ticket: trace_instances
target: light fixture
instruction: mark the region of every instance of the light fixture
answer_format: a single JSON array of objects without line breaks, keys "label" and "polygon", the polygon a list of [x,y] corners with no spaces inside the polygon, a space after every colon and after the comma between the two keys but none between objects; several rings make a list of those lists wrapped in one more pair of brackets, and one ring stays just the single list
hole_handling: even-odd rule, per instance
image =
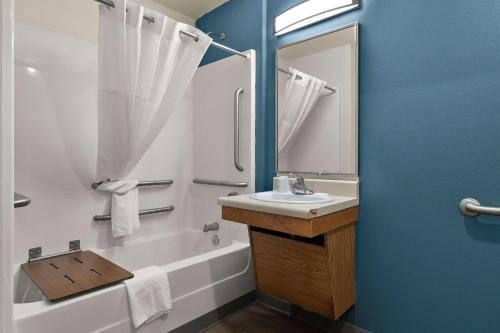
[{"label": "light fixture", "polygon": [[274,33],[276,37],[295,30],[341,14],[359,7],[360,3],[360,0],[306,0],[292,7],[274,18]]}]

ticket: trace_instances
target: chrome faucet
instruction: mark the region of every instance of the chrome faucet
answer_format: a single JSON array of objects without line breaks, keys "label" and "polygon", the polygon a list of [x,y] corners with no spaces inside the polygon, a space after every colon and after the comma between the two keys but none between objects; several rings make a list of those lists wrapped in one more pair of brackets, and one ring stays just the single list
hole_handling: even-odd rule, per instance
[{"label": "chrome faucet", "polygon": [[293,194],[302,195],[309,195],[314,194],[314,191],[308,188],[305,184],[304,178],[300,175],[296,175],[296,177],[295,181],[291,186],[291,191]]},{"label": "chrome faucet", "polygon": [[214,231],[219,230],[219,223],[217,222],[213,222],[215,223],[207,224],[209,225],[205,224],[204,223],[203,232]]}]

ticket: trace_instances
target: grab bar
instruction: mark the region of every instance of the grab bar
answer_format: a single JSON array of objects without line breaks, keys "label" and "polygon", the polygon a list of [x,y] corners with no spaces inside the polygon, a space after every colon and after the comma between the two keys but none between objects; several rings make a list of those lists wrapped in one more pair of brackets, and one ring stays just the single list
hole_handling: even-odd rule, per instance
[{"label": "grab bar", "polygon": [[24,207],[30,204],[31,203],[31,199],[30,198],[18,193],[14,193],[14,208],[17,208]]},{"label": "grab bar", "polygon": [[[143,181],[139,182],[137,186],[140,187],[159,186],[161,186],[173,184],[173,180],[171,179],[165,179],[165,180],[145,181]],[[110,181],[112,181],[108,179],[108,180],[95,183],[92,184],[92,188],[95,189],[104,182]]]},{"label": "grab bar", "polygon": [[[140,210],[138,215],[141,217],[142,216],[150,215],[155,214],[166,212],[169,212],[174,210],[174,206],[170,205],[170,206],[163,207],[150,209],[142,210]],[[111,220],[111,215],[95,215],[92,219],[96,222],[108,221]]]},{"label": "grab bar", "polygon": [[217,180],[211,180],[198,178],[194,178],[196,179],[193,179],[193,183],[219,186],[234,187],[247,187],[249,183],[243,182],[221,181]]},{"label": "grab bar", "polygon": [[239,158],[239,147],[240,143],[239,130],[239,96],[244,92],[244,88],[239,88],[235,91],[234,100],[234,164],[236,168],[239,172],[244,170],[243,166],[240,165]]},{"label": "grab bar", "polygon": [[462,213],[467,216],[477,216],[481,214],[484,215],[491,215],[500,216],[500,208],[498,207],[481,206],[480,202],[472,198],[466,198],[461,200],[459,206]]}]

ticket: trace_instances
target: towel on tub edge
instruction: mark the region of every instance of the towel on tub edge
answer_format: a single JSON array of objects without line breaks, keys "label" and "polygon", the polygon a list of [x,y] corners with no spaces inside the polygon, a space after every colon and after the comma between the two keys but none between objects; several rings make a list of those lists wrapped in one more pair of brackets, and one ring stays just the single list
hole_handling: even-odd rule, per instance
[{"label": "towel on tub edge", "polygon": [[134,271],[134,278],[124,281],[127,290],[131,314],[134,327],[137,328],[150,322],[168,313],[172,308],[172,302],[167,272],[163,269],[157,266],[152,266]]}]

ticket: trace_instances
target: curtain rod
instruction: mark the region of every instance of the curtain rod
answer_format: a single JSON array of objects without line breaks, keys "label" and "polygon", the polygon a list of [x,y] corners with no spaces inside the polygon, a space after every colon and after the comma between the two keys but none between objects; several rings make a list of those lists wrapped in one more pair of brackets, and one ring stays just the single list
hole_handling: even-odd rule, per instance
[{"label": "curtain rod", "polygon": [[[290,75],[292,75],[293,74],[289,71],[278,67],[277,70],[283,73]],[[324,88],[327,90],[329,90],[333,93],[337,92],[336,91],[335,89],[330,87],[327,84]],[[297,77],[295,78],[302,79],[302,76],[298,75],[295,76]]]},{"label": "curtain rod", "polygon": [[[227,52],[248,59],[249,55],[239,51],[233,49],[222,44],[212,41],[210,45]],[[111,0],[94,0],[94,1],[111,8],[115,8],[115,3]],[[195,34],[186,31],[180,30],[179,33],[186,36],[191,38],[195,41],[197,42],[199,40],[199,36]],[[154,23],[154,17],[146,16],[142,18],[147,21],[149,23]]]}]

